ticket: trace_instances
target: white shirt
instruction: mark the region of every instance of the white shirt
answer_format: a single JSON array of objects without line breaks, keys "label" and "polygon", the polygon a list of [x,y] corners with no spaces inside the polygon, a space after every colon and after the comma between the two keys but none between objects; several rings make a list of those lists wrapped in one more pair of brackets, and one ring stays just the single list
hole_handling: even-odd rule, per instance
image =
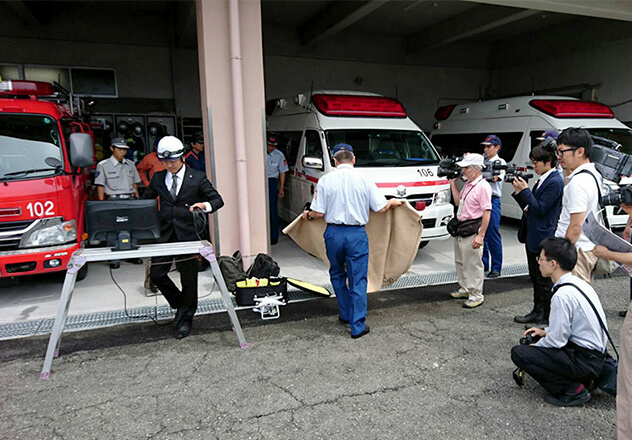
[{"label": "white shirt", "polygon": [[[177,176],[176,186],[177,184],[176,195],[177,197],[182,187],[183,181],[186,175],[186,165],[183,165],[177,173],[174,174]],[[165,178],[165,185],[168,191],[171,192],[171,188],[173,180],[173,173],[166,171]],[[204,204],[205,208],[204,212],[208,213],[212,211],[212,205],[208,202],[201,202]]]},{"label": "white shirt", "polygon": [[369,210],[379,211],[386,206],[387,202],[386,198],[373,181],[366,175],[354,169],[351,164],[340,164],[335,171],[326,175],[319,180],[310,209],[324,214],[325,221],[329,224],[354,225],[365,225],[369,219]]},{"label": "white shirt", "polygon": [[[607,345],[607,336],[601,327],[598,319],[594,311],[588,302],[578,290],[570,286],[564,286],[559,288],[553,296],[551,302],[551,308],[549,320],[550,326],[545,329],[547,336],[537,341],[536,346],[547,348],[563,348],[569,341],[585,348],[605,352]],[[554,284],[570,283],[574,284],[582,290],[589,298],[599,313],[607,329],[607,321],[600,300],[593,288],[589,284],[570,273],[566,273]]]},{"label": "white shirt", "polygon": [[548,171],[540,176],[537,180],[538,184],[541,186],[549,175],[554,172],[557,172],[556,168],[553,168]]},{"label": "white shirt", "polygon": [[[503,179],[504,181],[505,170],[500,170],[498,177],[499,180],[495,182],[489,182],[492,189],[492,197],[501,197],[502,195]],[[502,165],[506,165],[506,161],[496,154],[495,156],[490,159],[486,159],[486,163],[487,162],[493,163],[498,160]]]},{"label": "white shirt", "polygon": [[[601,176],[592,163],[580,165],[568,178],[568,183],[565,185],[562,203],[562,207],[555,234],[556,237],[565,237],[568,228],[570,224],[571,214],[592,212],[597,220],[602,223],[599,205],[597,184],[601,186],[602,180]],[[583,232],[583,230],[576,244],[577,249],[582,249],[585,251],[591,251],[595,246],[586,236]],[[593,174],[597,179],[597,183],[591,176],[586,173],[577,174],[583,170],[587,170]]]}]

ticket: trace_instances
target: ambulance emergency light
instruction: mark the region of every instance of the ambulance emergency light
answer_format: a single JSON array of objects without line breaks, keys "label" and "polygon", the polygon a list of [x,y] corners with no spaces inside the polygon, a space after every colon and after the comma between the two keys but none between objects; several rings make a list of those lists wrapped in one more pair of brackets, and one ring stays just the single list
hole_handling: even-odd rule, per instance
[{"label": "ambulance emergency light", "polygon": [[529,105],[536,109],[554,117],[561,118],[614,118],[613,112],[607,105],[596,102],[573,100],[536,100],[529,101]]},{"label": "ambulance emergency light", "polygon": [[86,227],[90,241],[106,241],[113,251],[130,250],[138,248],[137,241],[143,239],[151,240],[160,238],[160,228],[157,204],[157,200],[139,200],[131,199],[127,200],[85,201]]},{"label": "ambulance emergency light", "polygon": [[354,95],[345,95],[315,94],[312,98],[313,102],[318,110],[326,116],[332,116],[347,117],[351,116],[362,117],[376,117],[403,118],[407,117],[406,111],[401,103],[393,98],[378,96]]}]

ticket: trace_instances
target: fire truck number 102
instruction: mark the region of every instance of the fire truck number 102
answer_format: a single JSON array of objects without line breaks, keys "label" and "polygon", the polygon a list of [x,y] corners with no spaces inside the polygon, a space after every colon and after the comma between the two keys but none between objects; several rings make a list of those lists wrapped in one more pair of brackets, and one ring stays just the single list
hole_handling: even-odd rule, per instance
[{"label": "fire truck number 102", "polygon": [[31,217],[42,217],[45,215],[54,215],[54,205],[52,201],[47,201],[43,203],[40,202],[29,203],[26,208],[28,210]]}]

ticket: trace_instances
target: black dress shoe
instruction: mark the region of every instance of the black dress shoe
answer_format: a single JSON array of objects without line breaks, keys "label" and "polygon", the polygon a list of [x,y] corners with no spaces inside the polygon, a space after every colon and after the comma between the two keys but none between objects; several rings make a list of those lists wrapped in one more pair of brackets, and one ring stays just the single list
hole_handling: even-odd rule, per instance
[{"label": "black dress shoe", "polygon": [[500,277],[500,272],[496,271],[490,271],[487,275],[486,277],[490,279],[492,279]]},{"label": "black dress shoe", "polygon": [[529,314],[522,316],[516,316],[514,317],[514,321],[518,323],[533,323],[539,321],[540,321],[544,318],[542,313],[532,310]]},{"label": "black dress shoe", "polygon": [[185,310],[181,308],[180,308],[178,309],[177,310],[174,319],[173,324],[176,329],[179,328],[180,325],[183,319],[185,314]]},{"label": "black dress shoe", "polygon": [[367,324],[365,327],[365,330],[359,334],[355,335],[351,335],[352,340],[353,339],[357,339],[360,338],[365,335],[369,333],[370,332],[370,328]]},{"label": "black dress shoe", "polygon": [[339,317],[338,319],[339,323],[345,325],[349,325],[349,321],[343,319]]},{"label": "black dress shoe", "polygon": [[109,265],[111,269],[119,269],[120,267],[120,261],[116,261],[118,262],[110,263]]},{"label": "black dress shoe", "polygon": [[190,322],[188,321],[184,321],[177,327],[175,338],[178,339],[182,339],[190,335],[192,327]]}]

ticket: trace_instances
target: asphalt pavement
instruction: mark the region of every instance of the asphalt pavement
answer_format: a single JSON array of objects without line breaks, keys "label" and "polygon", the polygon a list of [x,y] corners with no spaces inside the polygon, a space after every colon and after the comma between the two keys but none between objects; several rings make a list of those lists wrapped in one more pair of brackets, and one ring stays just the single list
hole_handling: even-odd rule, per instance
[{"label": "asphalt pavement", "polygon": [[[241,311],[240,317],[250,348],[240,349],[226,314],[197,316],[191,337],[174,340],[172,327],[143,323],[64,334],[60,357],[54,361],[50,380],[38,379],[48,337],[37,337],[0,341],[0,438],[42,439],[458,439],[616,439],[616,414],[614,398],[597,390],[588,404],[577,408],[557,408],[544,403],[545,391],[529,377],[523,389],[514,384],[509,349],[516,344],[525,327],[512,322],[512,316],[530,311],[532,292],[527,276],[485,282],[485,305],[473,310],[462,309],[461,302],[446,297],[455,286],[435,286],[377,293],[369,296],[370,335],[352,341],[347,327],[338,323],[335,298],[287,305],[278,320],[262,321],[251,311]],[[628,305],[629,280],[621,276],[597,280],[595,285],[602,298],[612,335],[617,343],[623,319],[617,313]]]}]

